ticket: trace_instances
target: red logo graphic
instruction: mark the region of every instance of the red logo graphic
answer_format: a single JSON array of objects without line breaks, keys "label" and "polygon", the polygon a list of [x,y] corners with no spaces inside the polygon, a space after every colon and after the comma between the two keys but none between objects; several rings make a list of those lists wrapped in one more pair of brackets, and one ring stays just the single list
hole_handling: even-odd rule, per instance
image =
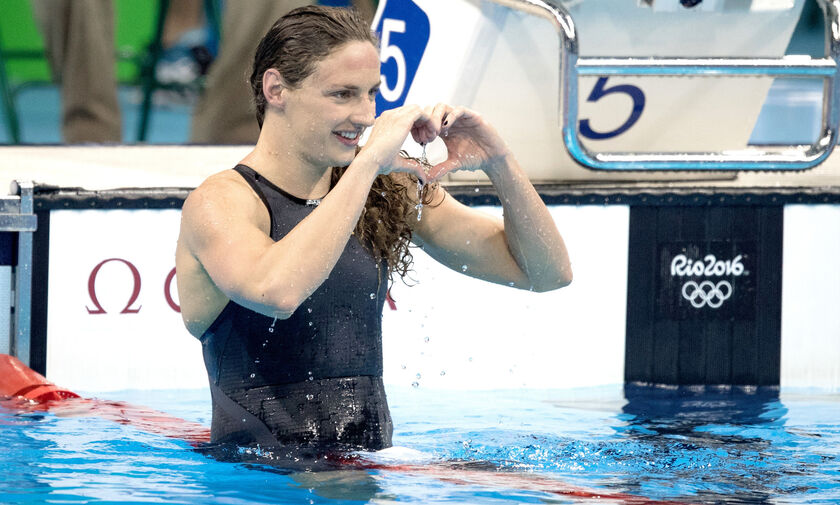
[{"label": "red logo graphic", "polygon": [[102,307],[97,297],[95,287],[96,277],[103,266],[108,263],[114,261],[121,262],[128,266],[133,276],[133,288],[131,296],[124,309],[120,312],[121,314],[138,313],[141,307],[131,308],[137,299],[139,295],[141,287],[141,278],[138,269],[129,261],[119,258],[111,258],[102,261],[93,269],[89,277],[88,284],[88,291],[92,302],[97,308],[93,309],[86,307],[89,314],[105,314],[107,313]]},{"label": "red logo graphic", "polygon": [[[92,270],[88,280],[88,290],[91,301],[95,308],[86,307],[89,314],[106,314],[107,312],[102,306],[98,299],[95,286],[97,276],[100,270],[105,264],[115,261],[120,262],[128,267],[132,273],[133,281],[133,286],[131,295],[127,303],[119,314],[138,314],[142,306],[133,307],[139,296],[141,288],[141,276],[139,271],[134,264],[127,260],[120,258],[109,258],[101,262]],[[180,306],[176,302],[171,293],[176,273],[176,269],[173,267],[166,277],[164,282],[163,289],[164,298],[169,307],[177,313],[181,312]]]},{"label": "red logo graphic", "polygon": [[180,307],[173,299],[171,295],[171,288],[172,282],[176,274],[176,270],[173,266],[173,268],[167,276],[164,285],[164,294],[166,301],[171,308],[175,311],[179,313],[181,312]]}]

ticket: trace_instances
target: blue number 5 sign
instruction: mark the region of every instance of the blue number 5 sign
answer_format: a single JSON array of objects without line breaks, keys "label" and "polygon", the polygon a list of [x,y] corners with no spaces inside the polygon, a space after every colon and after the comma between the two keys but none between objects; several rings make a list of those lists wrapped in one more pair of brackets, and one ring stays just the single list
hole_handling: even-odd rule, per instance
[{"label": "blue number 5 sign", "polygon": [[429,39],[430,25],[429,19],[425,12],[411,0],[379,0],[385,4],[375,29],[380,38],[381,82],[380,92],[376,99],[377,113],[403,105],[407,94],[412,84]]}]

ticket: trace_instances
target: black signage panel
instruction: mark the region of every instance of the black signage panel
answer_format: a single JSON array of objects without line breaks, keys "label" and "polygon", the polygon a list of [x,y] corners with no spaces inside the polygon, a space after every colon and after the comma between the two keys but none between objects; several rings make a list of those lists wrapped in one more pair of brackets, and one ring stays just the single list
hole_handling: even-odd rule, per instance
[{"label": "black signage panel", "polygon": [[778,385],[780,368],[783,205],[727,205],[632,205],[630,212],[625,370],[625,381],[679,385]]}]

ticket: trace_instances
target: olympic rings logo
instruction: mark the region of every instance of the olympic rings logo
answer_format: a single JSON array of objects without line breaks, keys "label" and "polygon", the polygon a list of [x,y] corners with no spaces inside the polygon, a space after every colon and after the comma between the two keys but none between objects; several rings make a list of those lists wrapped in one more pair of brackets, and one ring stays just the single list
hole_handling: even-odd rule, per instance
[{"label": "olympic rings logo", "polygon": [[692,281],[686,282],[682,288],[682,295],[687,300],[697,309],[707,306],[717,310],[733,293],[733,287],[728,281],[724,280],[720,281],[716,284],[707,280],[699,283]]}]

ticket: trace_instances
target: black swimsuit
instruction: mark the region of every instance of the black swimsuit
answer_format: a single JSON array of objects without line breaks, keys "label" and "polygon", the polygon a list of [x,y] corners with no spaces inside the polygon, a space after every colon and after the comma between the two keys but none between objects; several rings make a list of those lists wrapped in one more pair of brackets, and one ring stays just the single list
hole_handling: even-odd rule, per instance
[{"label": "black swimsuit", "polygon": [[[211,441],[241,444],[316,446],[327,448],[380,449],[391,445],[392,425],[382,380],[381,316],[387,290],[387,262],[378,262],[355,236],[351,236],[330,276],[287,320],[275,320],[230,301],[201,338],[213,401]],[[271,239],[279,241],[318,205],[289,195],[247,166],[239,165],[234,168],[251,186],[267,206],[271,219]]]}]

